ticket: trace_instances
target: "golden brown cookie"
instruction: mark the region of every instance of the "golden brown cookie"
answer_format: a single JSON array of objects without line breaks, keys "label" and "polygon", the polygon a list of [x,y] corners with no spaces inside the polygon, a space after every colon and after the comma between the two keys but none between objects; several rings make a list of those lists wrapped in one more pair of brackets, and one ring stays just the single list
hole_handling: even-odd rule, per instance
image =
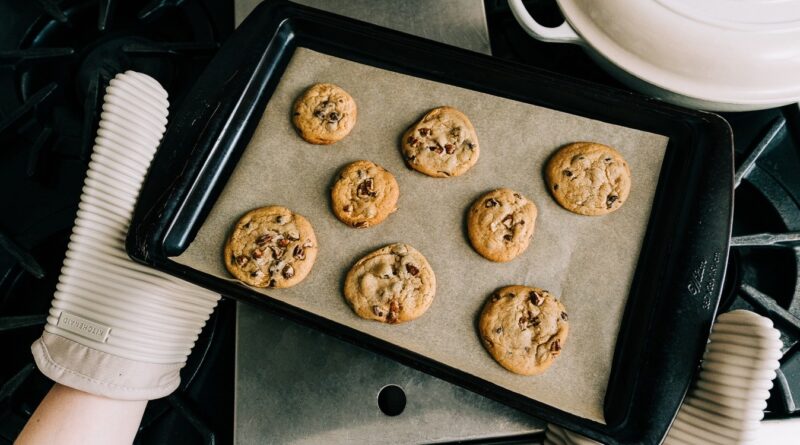
[{"label": "golden brown cookie", "polygon": [[467,221],[468,235],[473,248],[484,257],[494,262],[508,262],[524,252],[527,248],[533,235],[537,213],[536,205],[519,193],[507,188],[501,188],[485,194],[475,201],[468,212]]},{"label": "golden brown cookie", "polygon": [[356,314],[363,318],[393,324],[412,320],[420,316],[430,307],[436,293],[436,280],[432,269],[425,257],[410,245],[399,243],[386,246],[365,256],[354,265],[347,275],[344,286],[344,296]]},{"label": "golden brown cookie", "polygon": [[380,223],[396,210],[397,201],[399,197],[399,187],[393,175],[382,167],[366,160],[358,160],[344,167],[340,172],[331,192],[333,211],[339,220],[352,227],[363,228],[374,226]]},{"label": "golden brown cookie", "polygon": [[409,128],[402,137],[402,152],[407,165],[420,172],[433,177],[448,177],[461,175],[471,168],[477,161],[479,156],[479,148],[477,136],[474,128],[466,115],[454,108],[445,106],[431,110],[417,123]]},{"label": "golden brown cookie", "polygon": [[357,107],[353,98],[343,89],[333,84],[325,83],[311,85],[296,101],[293,108],[293,122],[301,137],[310,143],[327,145],[335,143],[348,135],[356,123],[357,117]]},{"label": "golden brown cookie", "polygon": [[568,319],[565,307],[548,291],[532,287],[516,285],[501,288],[492,294],[485,305],[479,319],[479,331],[483,345],[496,361],[511,372],[524,375],[534,375],[543,373],[560,354],[565,344],[569,330]]},{"label": "golden brown cookie", "polygon": [[588,142],[578,142],[562,147],[551,157],[545,169],[545,175],[548,188],[557,202],[564,208],[577,214],[594,216],[608,214],[620,208],[628,197],[631,185],[631,172],[628,165],[622,155],[612,148],[598,143]]},{"label": "golden brown cookie", "polygon": [[236,224],[225,246],[224,253],[224,261],[227,269],[233,276],[246,284],[262,288],[266,287],[283,288],[294,286],[305,278],[311,270],[317,256],[318,244],[311,224],[302,216],[280,206],[270,206],[252,210],[243,216]]}]

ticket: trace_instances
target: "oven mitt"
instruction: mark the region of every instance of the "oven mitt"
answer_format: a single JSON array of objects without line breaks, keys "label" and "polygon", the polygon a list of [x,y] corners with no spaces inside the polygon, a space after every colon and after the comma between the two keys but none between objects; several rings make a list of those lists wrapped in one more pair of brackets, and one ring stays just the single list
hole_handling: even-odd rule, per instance
[{"label": "oven mitt", "polygon": [[168,106],[167,93],[158,82],[146,75],[130,71],[115,76],[107,88],[93,153],[86,176],[74,227],[43,334],[31,347],[38,368],[47,376],[58,383],[104,397],[127,400],[150,400],[168,395],[178,387],[182,368],[202,328],[219,300],[219,295],[133,262],[126,254],[124,244],[134,206],[147,170],[165,130]]},{"label": "oven mitt", "polygon": [[[757,434],[772,384],[781,355],[780,333],[774,328],[771,320],[746,310],[735,310],[719,316],[713,327],[703,360],[699,377],[686,397],[664,441],[663,445],[683,445],[706,444],[733,445],[752,443]],[[550,424],[546,433],[545,444],[585,445],[598,443],[578,434]]]}]

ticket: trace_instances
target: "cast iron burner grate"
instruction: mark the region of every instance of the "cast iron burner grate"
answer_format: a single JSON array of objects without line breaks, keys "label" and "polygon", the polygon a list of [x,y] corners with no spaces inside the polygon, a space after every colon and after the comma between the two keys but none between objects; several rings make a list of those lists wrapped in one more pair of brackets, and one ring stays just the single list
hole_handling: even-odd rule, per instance
[{"label": "cast iron burner grate", "polygon": [[[776,418],[800,415],[800,111],[797,104],[783,108],[753,112],[723,114],[733,127],[738,169],[735,199],[732,246],[720,310],[746,308],[771,318],[782,334],[784,356],[768,404],[768,417]],[[605,73],[576,45],[546,43],[537,41],[526,34],[513,17],[505,0],[485,0],[492,52],[496,56],[619,88],[625,87]],[[526,7],[544,26],[558,26],[564,20],[555,1],[550,0],[525,0]]]},{"label": "cast iron burner grate", "polygon": [[[216,51],[222,39],[233,31],[233,2],[216,0],[168,0],[134,1],[94,0],[17,2],[13,0],[0,0],[0,207],[0,339],[5,357],[0,369],[0,443],[11,443],[52,384],[34,368],[29,347],[41,332],[65,252],[95,134],[104,90],[111,77],[129,68],[153,76],[168,90],[173,111]],[[200,337],[182,373],[181,387],[174,395],[149,404],[137,438],[138,443],[201,443],[230,442],[232,420],[232,333],[234,305],[222,302]],[[217,412],[219,406],[231,407]]]}]

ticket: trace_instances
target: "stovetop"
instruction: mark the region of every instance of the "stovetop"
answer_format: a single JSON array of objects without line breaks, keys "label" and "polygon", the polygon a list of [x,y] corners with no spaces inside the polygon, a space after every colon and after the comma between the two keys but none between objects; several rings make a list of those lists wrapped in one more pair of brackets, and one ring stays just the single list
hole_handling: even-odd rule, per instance
[{"label": "stovetop", "polygon": [[[40,332],[63,258],[94,134],[104,85],[119,70],[135,69],[154,76],[169,90],[171,103],[177,104],[233,26],[233,8],[230,0],[40,0],[28,2],[0,0],[0,191],[0,339],[5,357],[0,369],[0,443],[11,442],[51,384],[34,368],[28,347]],[[745,307],[772,318],[782,333],[784,356],[768,406],[768,418],[800,416],[800,289],[797,282],[800,275],[800,111],[796,105],[778,109],[724,115],[734,128],[738,176],[742,179],[736,190],[733,244],[721,309]],[[233,335],[235,306],[224,300],[208,324],[183,373],[183,384],[176,394],[149,405],[137,443],[231,443],[233,435]],[[485,0],[492,53],[499,57],[622,88],[575,46],[541,43],[529,38],[515,22],[504,0]],[[527,1],[530,10],[546,24],[560,24],[561,16],[551,0]]]}]

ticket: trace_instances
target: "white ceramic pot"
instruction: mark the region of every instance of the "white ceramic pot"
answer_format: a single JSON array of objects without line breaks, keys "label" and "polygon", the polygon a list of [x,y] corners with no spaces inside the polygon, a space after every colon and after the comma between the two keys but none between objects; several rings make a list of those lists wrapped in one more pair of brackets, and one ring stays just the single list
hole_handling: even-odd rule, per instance
[{"label": "white ceramic pot", "polygon": [[526,10],[521,0],[508,0],[515,18],[528,34],[542,41],[578,44],[608,72],[632,88],[666,101],[687,107],[718,111],[740,111],[770,108],[800,101],[800,0],[556,0],[567,22],[555,28],[542,27]]}]

